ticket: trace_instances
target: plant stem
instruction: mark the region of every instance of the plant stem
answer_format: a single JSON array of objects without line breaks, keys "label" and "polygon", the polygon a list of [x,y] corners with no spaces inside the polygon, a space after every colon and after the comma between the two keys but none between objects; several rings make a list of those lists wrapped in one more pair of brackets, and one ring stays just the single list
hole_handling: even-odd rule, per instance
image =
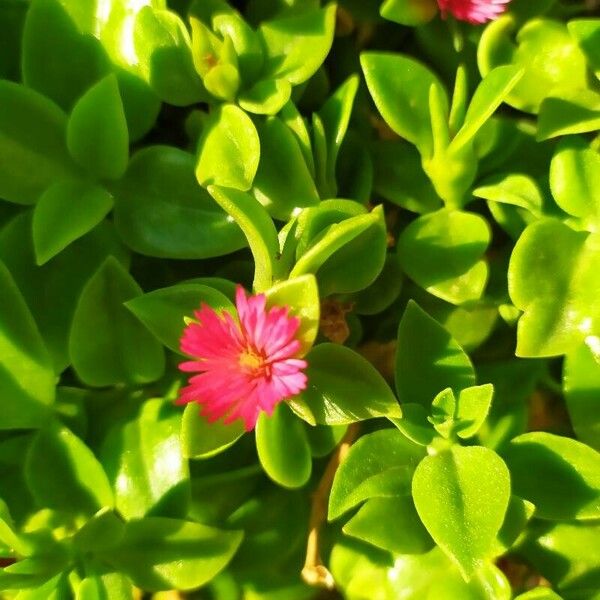
[{"label": "plant stem", "polygon": [[317,487],[313,493],[306,553],[305,563],[301,573],[305,582],[313,586],[323,587],[327,589],[334,589],[335,583],[332,575],[322,561],[319,549],[321,528],[327,520],[328,499],[337,469],[346,456],[352,444],[358,436],[360,426],[355,423],[350,425],[344,437],[331,457],[323,475]]}]

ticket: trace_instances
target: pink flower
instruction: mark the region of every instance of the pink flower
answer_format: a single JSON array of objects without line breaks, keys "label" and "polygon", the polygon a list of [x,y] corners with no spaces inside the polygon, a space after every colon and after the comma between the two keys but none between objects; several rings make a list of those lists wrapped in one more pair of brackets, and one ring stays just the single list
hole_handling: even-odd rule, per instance
[{"label": "pink flower", "polygon": [[497,18],[505,11],[510,0],[437,0],[440,9],[444,18],[450,13],[457,19],[469,22],[473,24],[481,24]]},{"label": "pink flower", "polygon": [[202,406],[201,412],[210,423],[223,417],[226,425],[238,419],[243,420],[247,431],[253,430],[261,410],[271,414],[278,403],[294,396],[306,388],[307,378],[303,371],[307,365],[306,361],[296,358],[301,346],[296,336],[300,323],[298,318],[290,317],[288,307],[273,307],[266,311],[266,295],[247,296],[243,288],[238,285],[236,293],[236,304],[239,317],[239,323],[228,311],[219,314],[204,303],[194,314],[198,322],[191,322],[185,327],[180,343],[181,351],[195,359],[181,363],[178,367],[183,371],[200,373],[191,377],[188,385],[181,390],[177,403],[197,402]]}]

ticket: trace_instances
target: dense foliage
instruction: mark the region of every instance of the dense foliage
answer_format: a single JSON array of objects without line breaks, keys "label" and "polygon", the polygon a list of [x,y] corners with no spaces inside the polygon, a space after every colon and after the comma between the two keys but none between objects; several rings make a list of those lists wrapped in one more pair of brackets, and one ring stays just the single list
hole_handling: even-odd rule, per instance
[{"label": "dense foliage", "polygon": [[[600,22],[594,0],[516,0],[495,9],[487,25],[457,20],[459,0],[339,0],[337,4],[306,0],[0,0],[0,591],[6,600],[127,600],[172,589],[197,599],[299,600],[342,596],[351,600],[599,600],[600,596]],[[238,283],[299,320],[297,356],[307,361],[305,390],[259,416],[257,426],[206,420],[197,403],[175,404],[186,377],[179,338],[202,304],[236,320],[235,294]]]}]

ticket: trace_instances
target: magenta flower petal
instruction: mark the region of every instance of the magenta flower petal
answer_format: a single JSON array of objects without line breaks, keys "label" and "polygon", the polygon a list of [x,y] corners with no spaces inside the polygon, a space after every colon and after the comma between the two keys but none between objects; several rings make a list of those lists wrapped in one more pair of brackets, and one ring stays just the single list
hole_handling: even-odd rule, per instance
[{"label": "magenta flower petal", "polygon": [[466,21],[473,24],[481,24],[495,19],[504,13],[510,0],[437,0],[440,9],[444,18],[448,13],[453,15],[456,19]]},{"label": "magenta flower petal", "polygon": [[194,313],[196,320],[185,327],[180,342],[181,351],[193,359],[182,362],[179,367],[182,371],[192,373],[187,386],[181,389],[176,403],[197,402],[201,407],[201,413],[210,422],[222,419],[226,424],[241,419],[248,431],[253,429],[261,412],[271,414],[278,403],[294,396],[306,388],[307,378],[303,371],[308,364],[297,356],[301,345],[296,337],[300,324],[299,319],[290,316],[288,307],[272,307],[267,312],[265,295],[247,296],[243,288],[239,285],[235,293],[239,322],[228,313],[219,314],[205,304]]}]

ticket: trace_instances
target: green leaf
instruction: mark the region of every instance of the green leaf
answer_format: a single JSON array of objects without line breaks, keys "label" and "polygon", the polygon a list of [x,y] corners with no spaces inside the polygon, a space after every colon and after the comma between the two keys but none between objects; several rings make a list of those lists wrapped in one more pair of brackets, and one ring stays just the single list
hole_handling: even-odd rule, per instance
[{"label": "green leaf", "polygon": [[515,597],[515,600],[562,600],[561,596],[560,596],[551,589],[547,587],[537,587]]},{"label": "green leaf", "polygon": [[7,268],[0,262],[0,334],[0,430],[36,427],[42,425],[49,415],[49,406],[54,402],[55,388],[55,379],[50,357],[47,352],[35,322],[20,292]]},{"label": "green leaf", "polygon": [[475,373],[471,361],[459,345],[444,328],[417,305],[414,301],[410,301],[400,322],[398,333],[398,341],[396,353],[396,387],[399,398],[403,402],[418,403],[428,408],[436,395],[442,390],[449,387],[457,393],[462,389],[475,385]]},{"label": "green leaf", "polygon": [[455,151],[471,141],[504,100],[510,92],[521,79],[524,73],[523,69],[510,65],[493,68],[482,80],[475,91],[467,111],[463,125],[451,142],[451,148]]},{"label": "green leaf", "polygon": [[290,83],[285,79],[265,79],[259,81],[250,88],[240,93],[238,97],[238,102],[241,108],[247,111],[255,114],[276,115],[290,99],[292,89]]},{"label": "green leaf", "polygon": [[0,39],[2,39],[0,53],[0,78],[4,79],[17,81],[20,77],[21,69],[21,49],[23,25],[29,5],[22,2],[4,2],[0,8]]},{"label": "green leaf", "polygon": [[533,504],[514,495],[511,496],[503,524],[497,536],[497,550],[495,554],[502,554],[510,550],[515,544],[533,516],[536,508]]},{"label": "green leaf", "polygon": [[181,436],[182,452],[185,457],[195,459],[209,458],[225,450],[234,444],[245,432],[243,423],[239,420],[227,425],[219,421],[210,423],[200,413],[200,407],[195,403],[190,403],[185,408],[183,415]]},{"label": "green leaf", "polygon": [[265,22],[258,28],[258,33],[263,44],[265,52],[265,64],[263,68],[263,77],[284,78],[293,85],[297,85],[306,81],[314,74],[324,61],[332,45],[335,25],[336,4],[329,4],[322,9],[306,11],[297,15],[285,16]]},{"label": "green leaf", "polygon": [[255,126],[252,121],[243,110],[234,105],[224,104],[213,111],[205,125],[198,147],[198,159],[196,169],[196,177],[203,186],[214,185],[234,188],[245,191],[250,189],[258,168],[261,150],[259,137]]},{"label": "green leaf", "polygon": [[129,151],[129,139],[126,120],[117,80],[114,75],[109,75],[90,88],[78,101],[73,108],[67,125],[67,145],[70,153],[77,163],[93,176],[102,179],[118,179],[124,174],[127,167]]},{"label": "green leaf", "polygon": [[88,446],[69,430],[55,423],[51,424],[37,433],[29,449],[25,464],[25,474],[27,482],[36,501],[40,506],[56,510],[72,512],[76,515],[92,515],[101,508],[114,506],[113,493],[104,470]]},{"label": "green leaf", "polygon": [[514,493],[532,502],[536,508],[535,517],[550,520],[597,519],[600,515],[600,454],[583,443],[567,438],[544,432],[530,432],[514,438],[504,450],[503,455],[510,469]]},{"label": "green leaf", "polygon": [[338,155],[347,131],[359,82],[358,76],[354,75],[346,80],[328,99],[318,112],[323,125],[327,146],[325,171],[327,187],[329,191],[329,196],[333,197],[337,194],[336,175],[336,164]]},{"label": "green leaf", "polygon": [[289,314],[300,319],[300,326],[295,336],[302,344],[300,352],[303,355],[310,350],[317,336],[320,317],[320,302],[316,279],[313,275],[306,275],[280,282],[265,291],[267,299],[266,308],[274,306],[289,307]]},{"label": "green leaf", "polygon": [[134,155],[124,178],[115,188],[115,223],[124,242],[138,253],[161,258],[207,258],[224,255],[242,248],[245,244],[243,236],[236,225],[197,182],[194,173],[194,157],[190,154],[172,146],[150,146],[141,150]]},{"label": "green leaf", "polygon": [[97,225],[111,211],[113,204],[113,198],[107,190],[97,185],[80,180],[63,180],[51,184],[41,196],[34,210],[32,226],[33,230],[33,240],[37,265],[43,265],[74,241],[87,233]]},{"label": "green leaf", "polygon": [[385,0],[381,6],[380,11],[381,16],[388,20],[404,25],[411,26],[422,25],[433,19],[438,12],[439,8],[434,0]]},{"label": "green leaf", "polygon": [[160,342],[176,353],[181,353],[180,346],[180,340],[185,326],[184,317],[193,318],[194,311],[200,310],[202,304],[206,304],[218,312],[226,310],[230,312],[234,310],[232,303],[224,294],[210,287],[194,283],[184,283],[153,291],[125,302],[125,306],[137,317]]},{"label": "green leaf", "polygon": [[99,511],[81,527],[73,537],[73,543],[77,549],[83,552],[92,552],[105,550],[113,547],[119,544],[124,534],[124,520],[111,508],[106,507]]},{"label": "green leaf", "polygon": [[62,372],[70,363],[68,352],[69,332],[77,302],[84,286],[108,255],[114,256],[124,264],[128,263],[129,256],[119,241],[112,225],[106,219],[86,235],[72,243],[54,258],[41,267],[36,266],[32,235],[32,211],[24,211],[17,216],[0,231],[0,259],[4,261],[13,275],[36,321],[52,359],[56,373]]},{"label": "green leaf", "polygon": [[273,217],[283,220],[287,220],[301,208],[318,205],[319,197],[315,184],[306,164],[294,133],[278,117],[272,117],[257,125],[261,148],[261,158],[254,182],[252,192],[259,202],[264,205]]},{"label": "green leaf", "polygon": [[[210,1],[207,9],[211,11],[211,18],[214,31],[219,33],[224,38],[229,37],[236,53],[241,75],[244,82],[253,82],[259,77],[264,63],[263,49],[258,35],[246,21],[242,15],[230,6],[223,2],[218,2],[213,5]],[[194,3],[191,10],[196,14],[201,11],[206,8],[198,5],[202,3]]]},{"label": "green leaf", "polygon": [[562,93],[560,98],[548,97],[543,100],[539,110],[537,139],[541,141],[561,135],[586,133],[600,129],[600,94],[592,90],[577,90]]},{"label": "green leaf", "polygon": [[402,403],[402,418],[398,419],[390,419],[403,434],[407,438],[418,445],[429,446],[437,435],[429,418],[429,412],[422,404],[412,403]]},{"label": "green leaf", "polygon": [[305,429],[311,450],[311,455],[315,458],[323,458],[331,454],[342,441],[348,430],[348,426],[343,425],[339,426],[317,425],[314,426],[305,424]]},{"label": "green leaf", "polygon": [[433,548],[434,543],[419,518],[410,495],[391,497],[378,497],[369,499],[343,527],[343,532],[347,535],[360,539],[395,554],[419,554],[427,552]]},{"label": "green leaf", "polygon": [[562,209],[571,215],[580,219],[586,228],[595,231],[600,227],[600,153],[589,146],[588,141],[581,137],[571,136],[561,141],[557,147],[550,166],[550,187],[555,200]]},{"label": "green leaf", "polygon": [[395,429],[384,429],[363,436],[353,445],[336,472],[329,499],[328,518],[331,522],[361,503],[371,498],[393,498],[410,495],[410,483],[414,470],[426,453],[424,448],[411,442]]},{"label": "green leaf", "polygon": [[23,86],[4,80],[0,82],[0,104],[3,108],[0,112],[0,198],[19,204],[34,204],[45,189],[52,183],[60,179],[69,177],[75,174],[76,169],[68,154],[65,139],[67,120],[65,114],[51,101],[34,91]]},{"label": "green leaf", "polygon": [[370,286],[359,292],[353,297],[354,305],[353,311],[360,315],[372,315],[380,313],[391,306],[398,298],[401,292],[404,281],[404,277],[400,266],[396,258],[397,257],[388,252],[383,269],[377,278]]},{"label": "green leaf", "polygon": [[405,55],[377,52],[369,52],[361,54],[361,63],[369,91],[381,115],[393,131],[416,146],[423,156],[429,156],[433,149],[429,109],[429,93],[432,86],[437,89],[444,105],[446,114],[448,110],[448,103],[446,93],[437,77],[425,65]]},{"label": "green leaf", "polygon": [[596,76],[600,78],[600,51],[598,47],[597,41],[600,34],[600,19],[596,18],[585,18],[583,19],[576,19],[570,20],[567,24],[568,31],[576,40],[588,58],[591,68],[595,71]]},{"label": "green leaf", "polygon": [[[247,488],[243,493],[247,496],[240,505],[239,499],[234,511],[226,520],[228,527],[245,530],[245,538],[232,564],[232,573],[258,573],[265,564],[269,565],[271,572],[267,577],[267,586],[279,578],[278,574],[273,575],[273,571],[288,569],[291,562],[296,564],[284,578],[297,582],[300,554],[299,549],[306,543],[306,530],[309,518],[310,500],[306,490],[292,492],[273,485],[269,485],[253,492]],[[254,479],[247,483],[254,486],[259,482]],[[286,600],[287,594],[275,584]],[[264,584],[259,583],[261,589]]]},{"label": "green leaf", "polygon": [[398,241],[398,255],[402,266],[407,275],[430,293],[454,304],[461,304],[467,301],[480,299],[487,281],[488,271],[487,263],[482,258],[490,242],[491,234],[489,226],[483,217],[472,213],[446,209],[442,209],[433,213],[429,213],[418,218],[402,231]]},{"label": "green leaf", "polygon": [[[304,244],[299,244],[299,248],[307,246],[306,250],[298,259],[289,276],[295,277],[308,273],[316,274],[321,294],[325,296],[335,293],[350,293],[362,290],[375,281],[384,266],[386,254],[386,231],[382,207],[377,207],[372,212],[349,217],[337,217],[331,225],[328,224],[319,232],[313,230],[314,237],[305,234]],[[317,222],[322,218],[328,221],[331,217],[327,215],[330,206],[322,202],[319,207],[307,210],[307,221],[312,220],[309,211],[314,210],[313,215]],[[341,201],[329,201],[335,205]],[[337,212],[334,206],[332,215]],[[306,227],[313,227],[310,223]]]},{"label": "green leaf", "polygon": [[243,535],[241,531],[226,531],[193,522],[157,517],[147,517],[143,519],[131,521],[126,524],[124,538],[117,548],[112,549],[103,556],[106,561],[129,576],[137,586],[150,591],[177,589],[183,591],[193,589],[208,582],[227,565],[241,543]]},{"label": "green leaf", "polygon": [[393,600],[399,598],[406,600],[440,599],[449,600],[510,600],[512,596],[511,585],[505,576],[495,565],[487,563],[476,573],[470,582],[465,582],[458,569],[437,547],[425,554],[392,556],[387,553],[376,552],[372,549],[344,539],[343,544],[337,543],[332,550],[331,567],[337,583],[346,593],[349,598],[355,599],[370,598],[374,589],[381,593],[382,600]]},{"label": "green leaf", "polygon": [[515,18],[510,15],[504,15],[493,22],[484,31],[478,46],[477,58],[480,72],[485,76],[493,69],[501,65],[511,64],[524,69],[524,74],[505,99],[507,103],[518,109],[536,114],[544,98],[550,95],[559,95],[563,90],[571,92],[587,88],[587,67],[585,55],[581,51],[563,23],[555,20],[536,18],[528,20],[516,35],[517,45],[509,38],[515,28]]},{"label": "green leaf", "polygon": [[301,487],[307,483],[312,471],[312,459],[306,433],[302,422],[290,410],[286,403],[280,402],[270,416],[263,412],[260,414],[256,427],[256,446],[259,460],[263,468],[269,477],[281,486],[292,489]]},{"label": "green leaf", "polygon": [[479,430],[487,417],[491,406],[494,389],[493,384],[486,384],[484,385],[470,387],[460,391],[457,399],[456,410],[454,417],[457,422],[457,435],[464,440],[474,436]]},{"label": "green leaf", "polygon": [[[54,101],[66,110],[70,110],[78,98],[95,83],[110,71],[110,62],[99,41],[90,36],[83,36],[79,26],[83,25],[88,31],[93,27],[92,5],[81,4],[78,11],[73,2],[57,0],[33,0],[30,4],[23,33],[22,50],[22,75],[24,84]],[[80,19],[73,20],[70,9],[75,8]]]},{"label": "green leaf", "polygon": [[387,200],[409,211],[419,213],[426,213],[434,211],[440,208],[442,203],[435,190],[429,178],[425,173],[421,164],[421,159],[418,152],[414,147],[402,140],[379,140],[372,146],[374,173],[374,189]]},{"label": "green leaf", "polygon": [[524,209],[537,217],[541,216],[544,199],[538,185],[532,177],[518,173],[507,173],[495,175],[482,181],[479,185],[473,192],[474,196],[493,202],[511,205]]},{"label": "green leaf", "polygon": [[575,231],[557,220],[547,218],[528,226],[516,244],[511,257],[508,274],[510,296],[515,306],[525,312],[519,320],[516,355],[523,357],[538,357],[559,355],[569,352],[584,342],[589,346],[596,355],[600,355],[597,339],[600,334],[600,305],[596,300],[600,294],[600,280],[596,276],[596,266],[600,258],[600,245],[597,234],[589,234]]},{"label": "green leaf", "polygon": [[262,292],[271,286],[276,268],[276,261],[279,254],[279,243],[276,230],[271,219],[265,209],[253,198],[248,194],[238,190],[216,186],[210,186],[208,191],[216,201],[233,219],[241,229],[246,237],[254,258],[255,272],[253,286],[255,292]]},{"label": "green leaf", "polygon": [[347,347],[329,343],[324,343],[314,347],[306,357],[309,366],[306,372],[308,379],[308,388],[289,402],[293,410],[310,423],[333,425],[342,425],[377,417],[401,417],[401,411],[395,396],[379,372],[363,357]]},{"label": "green leaf", "polygon": [[208,96],[200,78],[194,68],[192,57],[190,36],[182,19],[174,12],[155,8],[151,5],[146,5],[136,14],[133,37],[136,53],[144,57],[140,66],[144,75],[144,79],[148,81],[154,92],[165,102],[178,106],[185,106],[207,100]]},{"label": "green leaf", "polygon": [[188,465],[183,456],[180,438],[181,422],[181,411],[161,399],[153,399],[144,403],[138,414],[128,421],[114,424],[105,439],[101,451],[102,462],[115,490],[115,507],[125,519],[134,519],[149,515],[173,517],[183,517],[187,514],[190,492]]},{"label": "green leaf", "polygon": [[540,572],[551,578],[553,585],[565,599],[592,598],[597,594],[599,578],[597,568],[600,556],[600,548],[598,544],[600,526],[593,522],[586,523],[572,522],[552,524],[538,521],[533,523],[523,548],[531,564]]},{"label": "green leaf", "polygon": [[567,354],[563,369],[563,384],[565,397],[572,425],[579,439],[596,450],[600,452],[600,417],[599,404],[600,382],[600,366],[589,349],[584,344]]},{"label": "green leaf", "polygon": [[74,368],[79,378],[88,385],[98,387],[127,382],[134,384],[142,384],[156,380],[162,375],[165,365],[163,348],[154,338],[122,304],[142,293],[138,285],[116,259],[109,257],[87,283],[82,292],[75,311],[69,339],[69,351]]},{"label": "green leaf", "polygon": [[467,447],[453,446],[448,450],[426,457],[416,469],[412,483],[413,497],[418,514],[433,538],[441,548],[458,566],[467,581],[492,557],[492,548],[505,516],[510,496],[510,477],[508,469],[500,457],[492,451],[483,447]]},{"label": "green leaf", "polygon": [[65,110],[71,110],[76,101],[95,83],[112,72],[117,76],[131,140],[138,140],[152,128],[160,109],[160,101],[144,79],[143,66],[147,59],[137,53],[134,41],[135,16],[145,4],[132,0],[108,0],[100,5],[94,2],[82,3],[78,0],[34,0],[26,22],[24,33],[23,71],[25,83],[54,100]]}]

